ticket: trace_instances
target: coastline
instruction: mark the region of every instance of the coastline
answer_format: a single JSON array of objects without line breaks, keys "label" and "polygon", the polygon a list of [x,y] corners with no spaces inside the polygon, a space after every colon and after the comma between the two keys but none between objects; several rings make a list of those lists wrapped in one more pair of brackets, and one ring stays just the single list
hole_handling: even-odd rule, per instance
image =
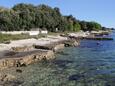
[{"label": "coastline", "polygon": [[[39,62],[55,59],[55,53],[57,52],[61,52],[59,51],[65,47],[76,46],[80,45],[79,44],[79,42],[80,40],[73,38],[69,36],[65,37],[59,36],[49,36],[45,38],[35,39],[28,39],[13,41],[9,44],[3,44],[8,46],[6,47],[11,47],[9,48],[4,48],[4,50],[0,53],[1,54],[6,57],[3,57],[0,55],[1,56],[0,63],[0,83],[4,83],[8,81],[13,81],[17,80],[17,76],[13,75],[15,74],[10,74],[6,72],[2,72],[8,69],[13,68],[15,72],[20,73],[23,71],[25,71],[20,68],[26,67],[31,64],[33,64],[37,62],[39,63]],[[43,42],[45,43],[42,43]]]},{"label": "coastline", "polygon": [[34,1],[28,0],[22,0],[12,1],[5,0],[1,1],[0,12],[0,86],[115,86],[115,25],[115,21],[113,18],[115,15],[113,16],[114,12],[111,9],[115,8],[113,0],[107,1],[81,1],[62,1],[58,2],[54,1],[50,2],[51,1],[33,0]]},{"label": "coastline", "polygon": [[[67,45],[71,46],[75,45],[75,44],[73,43],[77,41],[72,41],[66,37],[56,36],[48,36],[47,38],[33,39],[28,39],[13,41],[9,44],[0,44],[0,46],[2,46],[5,48],[0,48],[1,51],[0,56],[0,69],[2,69],[10,67],[20,67],[24,65],[26,66],[35,62],[40,61],[44,59],[47,60],[56,58],[54,56],[55,52],[57,52],[64,48],[68,41],[70,44]],[[78,43],[76,43],[76,44],[77,47]]]},{"label": "coastline", "polygon": [[30,39],[26,39],[11,41],[11,43],[9,44],[0,44],[0,69],[2,69],[10,67],[21,67],[23,65],[28,65],[32,63],[37,61],[41,61],[43,59],[50,60],[48,59],[52,59],[56,58],[54,56],[55,52],[57,52],[61,50],[62,49],[64,49],[64,47],[76,46],[80,45],[80,40],[83,39],[100,40],[101,39],[108,40],[112,38],[99,38],[97,39],[95,36],[95,35],[100,34],[105,33],[102,31],[99,32],[95,32],[95,34],[93,33],[93,35],[92,37],[92,33],[86,32],[69,33],[68,32],[68,36],[61,35],[63,36],[57,35],[47,35],[47,37],[43,38],[36,39],[32,38]]},{"label": "coastline", "polygon": [[14,68],[16,71],[17,72],[21,73],[23,71],[19,68],[22,68],[35,63],[38,62],[38,63],[42,61],[44,61],[51,60],[55,58],[55,53],[60,51],[60,50],[64,49],[64,47],[74,46],[78,46],[79,44],[76,40],[72,41],[74,40],[68,39],[68,37],[54,36],[48,36],[47,38],[33,39],[28,39],[13,41],[9,44],[0,44],[0,46],[2,46],[5,48],[0,48],[0,81],[1,85],[3,85],[7,82],[13,81],[17,80],[17,76],[13,75],[15,74],[10,74],[4,71],[11,68]]}]

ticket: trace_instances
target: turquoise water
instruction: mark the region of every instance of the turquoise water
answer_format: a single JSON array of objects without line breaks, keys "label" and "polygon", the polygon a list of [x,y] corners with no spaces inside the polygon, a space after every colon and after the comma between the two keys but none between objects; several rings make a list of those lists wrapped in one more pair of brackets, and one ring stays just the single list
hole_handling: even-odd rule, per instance
[{"label": "turquoise water", "polygon": [[[62,51],[56,54],[56,59],[55,59],[51,61],[45,61],[38,63],[33,64],[26,67],[20,68],[22,71],[22,73],[20,73],[16,72],[15,68],[7,69],[8,73],[10,73],[18,77],[18,79],[17,80],[13,82],[8,82],[14,84],[17,86],[19,85],[24,86],[115,86],[115,41],[99,41],[83,40],[82,42],[81,40],[81,45],[77,47],[72,47],[66,48]],[[115,38],[115,33],[113,33],[108,36]],[[99,43],[99,45],[96,44]]]}]

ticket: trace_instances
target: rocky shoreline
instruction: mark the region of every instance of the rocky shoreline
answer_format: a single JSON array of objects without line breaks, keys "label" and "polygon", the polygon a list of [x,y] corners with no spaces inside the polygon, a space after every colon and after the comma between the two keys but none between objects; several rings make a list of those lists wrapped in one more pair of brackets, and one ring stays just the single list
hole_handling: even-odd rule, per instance
[{"label": "rocky shoreline", "polygon": [[[45,38],[35,39],[28,39],[13,41],[9,44],[0,44],[0,72],[1,70],[0,75],[0,85],[4,85],[7,82],[11,81],[15,81],[17,78],[17,76],[14,76],[14,75],[2,72],[3,71],[5,71],[5,69],[14,68],[16,72],[22,73],[21,72],[23,71],[19,68],[25,67],[36,62],[42,61],[43,60],[45,61],[50,60],[55,58],[55,53],[61,50],[62,49],[64,49],[64,47],[68,47],[73,46],[71,47],[78,46],[80,43],[80,39],[84,37],[89,37],[87,36],[91,35],[86,33],[85,35],[80,35],[80,37],[78,37],[78,34],[73,36],[69,35],[71,36],[64,36],[66,37],[58,36],[49,36]],[[7,85],[9,86],[9,84]]]},{"label": "rocky shoreline", "polygon": [[[66,38],[68,37],[64,37],[58,36],[59,37],[50,36],[50,38],[33,39],[28,39],[24,40],[14,41],[12,43],[8,44],[4,44],[4,47],[7,47],[3,49],[0,53],[0,69],[2,69],[12,67],[17,67],[26,66],[33,63],[38,61],[45,60],[53,59],[55,58],[54,53],[57,52],[65,47],[73,46],[77,46],[79,45],[78,41],[71,39]],[[2,47],[2,44],[1,45]]]},{"label": "rocky shoreline", "polygon": [[[4,71],[11,68],[15,68],[16,71],[20,73],[23,71],[19,69],[22,68],[34,63],[37,62],[50,60],[55,58],[55,53],[63,49],[65,48],[63,47],[77,46],[79,45],[78,41],[74,39],[71,39],[67,37],[63,37],[59,36],[56,37],[52,36],[48,37],[50,38],[33,39],[20,40],[14,41],[13,41],[9,44],[0,44],[0,46],[3,46],[0,49],[0,85],[4,85],[9,86],[11,83],[11,86],[12,86],[12,82],[13,84],[17,84],[17,82],[15,83],[13,82],[17,80],[17,76],[7,73],[1,71]],[[8,85],[7,83],[8,81]]]},{"label": "rocky shoreline", "polygon": [[11,43],[9,44],[0,44],[0,69],[2,69],[10,67],[17,67],[15,66],[19,67],[23,65],[27,65],[37,61],[39,61],[43,59],[47,59],[46,60],[50,59],[54,59],[55,57],[54,58],[54,53],[59,51],[65,47],[76,46],[80,45],[80,41],[83,37],[84,38],[86,39],[90,37],[91,39],[95,39],[95,36],[92,37],[92,34],[88,32],[80,32],[76,33],[69,33],[68,36],[58,36],[60,35],[54,36],[49,35],[45,38],[35,39],[34,38],[30,39],[19,40],[15,41],[11,41]]}]

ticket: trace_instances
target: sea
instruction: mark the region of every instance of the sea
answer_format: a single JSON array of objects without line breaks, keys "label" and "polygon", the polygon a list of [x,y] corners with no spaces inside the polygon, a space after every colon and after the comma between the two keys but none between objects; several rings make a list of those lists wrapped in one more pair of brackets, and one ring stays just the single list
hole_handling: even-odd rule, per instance
[{"label": "sea", "polygon": [[[14,86],[115,86],[115,34],[114,30],[112,33],[104,37],[112,37],[114,40],[105,40],[101,41],[93,40],[83,40],[79,41],[81,42],[79,46],[75,47],[67,47],[60,51],[55,54],[55,59],[48,61],[43,61],[35,63],[26,67],[18,68],[12,68],[4,70],[7,72],[7,73],[15,75],[17,77],[17,81],[7,82],[7,86],[9,83],[9,86],[10,86],[10,84]],[[16,71],[17,69],[20,70],[22,70],[22,72],[18,72]]]}]

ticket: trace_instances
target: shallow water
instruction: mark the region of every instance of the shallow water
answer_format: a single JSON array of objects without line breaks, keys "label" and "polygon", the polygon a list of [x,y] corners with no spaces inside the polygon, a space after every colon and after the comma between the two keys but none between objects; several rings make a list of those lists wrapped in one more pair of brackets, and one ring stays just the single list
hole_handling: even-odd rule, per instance
[{"label": "shallow water", "polygon": [[[16,69],[18,68],[12,68],[5,70],[5,73],[9,73],[14,75],[17,76],[18,79],[17,80],[13,82],[9,82],[9,84],[14,84],[17,86],[19,85],[24,86],[115,86],[115,41],[99,41],[83,40],[82,42],[81,40],[81,45],[78,47],[72,47],[66,48],[62,51],[61,52],[56,54],[56,59],[55,59],[51,61],[44,61],[30,65],[29,66],[20,68],[22,71],[22,73],[16,72]],[[113,37],[115,38],[115,33],[112,33],[112,34],[108,36]],[[96,44],[99,43],[99,45]]]}]

